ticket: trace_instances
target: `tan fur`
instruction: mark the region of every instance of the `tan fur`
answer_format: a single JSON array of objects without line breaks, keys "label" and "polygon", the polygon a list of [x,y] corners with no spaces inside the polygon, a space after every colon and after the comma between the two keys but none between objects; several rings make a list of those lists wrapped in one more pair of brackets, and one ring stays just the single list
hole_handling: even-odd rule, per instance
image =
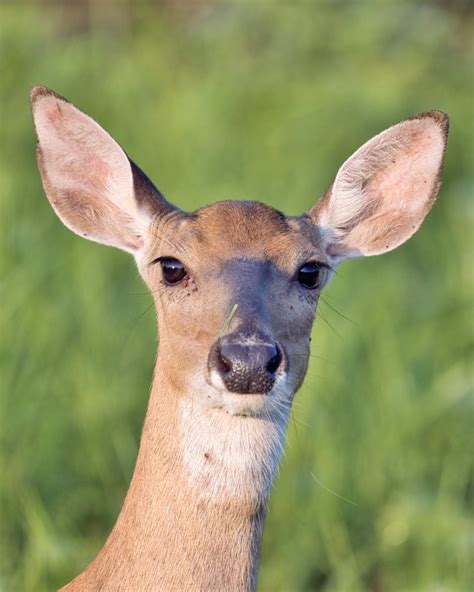
[{"label": "tan fur", "polygon": [[[104,548],[86,571],[69,585],[64,590],[190,590],[245,590],[254,588],[258,558],[258,547],[264,515],[264,503],[230,498],[216,501],[201,494],[199,483],[190,482],[182,458],[182,451],[177,436],[181,430],[179,409],[180,395],[162,379],[159,362],[133,479],[119,518]],[[225,460],[209,457],[202,460],[212,466]],[[233,418],[243,424],[247,418]]]},{"label": "tan fur", "polygon": [[[219,202],[190,214],[175,209],[128,158],[115,141],[92,120],[59,96],[41,87],[32,92],[32,105],[38,139],[38,160],[44,187],[53,207],[67,226],[80,235],[133,252],[141,275],[153,294],[159,320],[160,344],[151,395],[132,481],[119,517],[103,549],[83,572],[62,591],[247,591],[255,589],[266,503],[279,461],[292,400],[304,378],[308,362],[310,333],[320,292],[331,274],[326,264],[335,265],[345,257],[382,252],[406,240],[421,223],[436,197],[447,130],[446,119],[440,113],[424,114],[395,126],[368,142],[345,163],[322,201],[306,215],[292,218],[258,202]],[[227,391],[217,371],[208,368],[208,356],[217,338],[238,330],[245,341],[251,344],[262,334],[280,345],[284,355],[273,386],[267,394],[240,394]],[[163,281],[159,257],[175,257],[185,266],[188,276],[177,286],[165,286]],[[322,264],[319,287],[310,291],[297,283],[298,270],[310,260]]]}]

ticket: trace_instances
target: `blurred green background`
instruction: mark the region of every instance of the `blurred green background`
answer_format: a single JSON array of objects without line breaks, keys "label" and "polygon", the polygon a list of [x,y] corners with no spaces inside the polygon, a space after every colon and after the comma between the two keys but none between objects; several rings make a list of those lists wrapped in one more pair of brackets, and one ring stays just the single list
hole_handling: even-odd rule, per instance
[{"label": "blurred green background", "polygon": [[51,590],[75,576],[99,550],[115,520],[131,477],[147,400],[156,347],[154,309],[128,255],[78,239],[59,223],[44,196],[34,158],[34,138],[27,98],[31,85],[44,84],[69,98],[108,129],[172,202],[191,210],[220,198],[260,199],[292,215],[303,212],[326,189],[343,160],[372,135],[406,116],[435,107],[451,115],[451,129],[441,198],[416,237],[399,250],[382,257],[345,263],[326,291],[314,330],[312,364],[294,407],[285,456],[270,502],[259,583],[260,592],[353,591],[466,591],[473,588],[473,495],[472,302],[473,14],[471,2],[332,2],[236,1],[100,2],[72,0],[63,3],[15,2],[1,4],[1,166],[0,170],[1,312],[1,504],[0,589],[10,592]]}]

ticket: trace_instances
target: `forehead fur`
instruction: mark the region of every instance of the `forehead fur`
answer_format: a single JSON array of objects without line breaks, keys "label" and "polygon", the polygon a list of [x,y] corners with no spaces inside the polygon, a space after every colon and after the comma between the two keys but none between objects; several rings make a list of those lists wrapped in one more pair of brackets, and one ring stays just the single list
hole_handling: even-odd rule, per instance
[{"label": "forehead fur", "polygon": [[281,212],[263,203],[251,201],[226,201],[213,204],[197,211],[193,227],[195,237],[206,249],[216,247],[224,257],[234,256],[238,252],[256,257],[277,259],[289,250],[297,249],[302,237],[288,218]]},{"label": "forehead fur", "polygon": [[[191,214],[180,212],[170,216],[165,220],[157,220],[158,224],[153,233],[163,249],[174,251],[167,254],[179,257],[180,253],[192,258],[206,253],[206,261],[215,260],[224,261],[235,257],[270,260],[282,268],[292,264],[289,260],[298,259],[302,253],[312,251],[318,246],[320,237],[317,228],[306,216],[288,217],[281,212],[261,202],[249,201],[221,201],[202,208]],[[157,243],[151,250],[160,249]]]},{"label": "forehead fur", "polygon": [[237,237],[243,234],[248,238],[264,238],[275,233],[282,234],[288,233],[290,229],[285,214],[263,203],[254,201],[220,201],[196,211],[197,226],[211,229],[213,233],[222,231],[224,228],[227,235],[230,230],[229,226],[233,226],[232,234]]}]

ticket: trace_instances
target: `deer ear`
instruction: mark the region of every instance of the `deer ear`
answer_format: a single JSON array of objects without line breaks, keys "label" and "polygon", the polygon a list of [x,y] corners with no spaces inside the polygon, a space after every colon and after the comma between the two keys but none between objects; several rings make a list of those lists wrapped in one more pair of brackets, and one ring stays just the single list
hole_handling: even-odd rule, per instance
[{"label": "deer ear", "polygon": [[439,191],[448,131],[448,116],[440,111],[430,111],[405,120],[374,137],[357,150],[341,167],[333,183],[324,196],[308,213],[315,223],[320,227],[327,256],[336,264],[346,258],[382,254],[399,246],[414,234],[431,208]]},{"label": "deer ear", "polygon": [[31,93],[30,98],[37,137],[37,153],[39,168],[44,188],[51,205],[65,225],[74,232],[91,240],[118,247],[135,254],[143,245],[151,219],[173,209],[137,166],[129,160],[125,153],[115,140],[93,120],[57,94],[43,87],[35,87]]}]

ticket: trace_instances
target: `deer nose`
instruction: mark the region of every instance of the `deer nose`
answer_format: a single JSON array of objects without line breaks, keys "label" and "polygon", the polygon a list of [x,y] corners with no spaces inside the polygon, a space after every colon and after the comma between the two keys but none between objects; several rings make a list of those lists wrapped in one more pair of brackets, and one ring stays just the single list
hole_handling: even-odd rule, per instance
[{"label": "deer nose", "polygon": [[245,394],[265,394],[271,390],[275,382],[275,374],[282,362],[282,352],[276,343],[257,342],[248,344],[237,342],[220,342],[220,340],[214,344],[210,354],[210,367],[218,372],[226,387],[231,392]]}]

